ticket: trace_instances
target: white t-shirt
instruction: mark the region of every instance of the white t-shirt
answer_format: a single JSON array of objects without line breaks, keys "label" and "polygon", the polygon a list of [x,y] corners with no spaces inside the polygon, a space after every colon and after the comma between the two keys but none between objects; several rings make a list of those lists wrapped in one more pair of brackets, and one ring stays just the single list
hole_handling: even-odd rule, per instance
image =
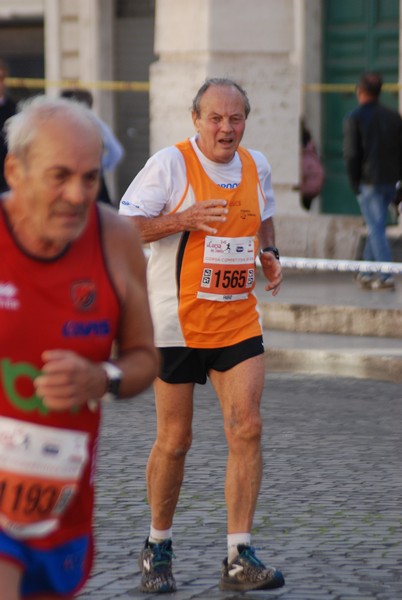
[{"label": "white t-shirt", "polygon": [[[161,150],[153,155],[134,179],[121,199],[119,213],[126,216],[136,216],[155,217],[161,214],[167,214],[174,210],[182,198],[187,184],[187,177],[185,164],[183,156],[176,146],[171,146]],[[230,163],[217,163],[208,159],[199,149],[194,135],[190,141],[208,177],[216,184],[223,187],[237,187],[241,180],[241,161],[237,152]],[[271,167],[263,154],[259,151],[249,150],[256,164],[262,191],[265,197],[265,206],[262,216],[263,221],[274,215],[275,209],[275,201],[271,183]]]}]

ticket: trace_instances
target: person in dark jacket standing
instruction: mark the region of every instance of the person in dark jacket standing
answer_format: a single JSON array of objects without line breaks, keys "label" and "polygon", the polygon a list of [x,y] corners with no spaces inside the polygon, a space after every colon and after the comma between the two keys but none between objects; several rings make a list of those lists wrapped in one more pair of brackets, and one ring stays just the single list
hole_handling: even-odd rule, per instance
[{"label": "person in dark jacket standing", "polygon": [[[382,77],[376,73],[370,72],[362,75],[356,89],[359,106],[344,119],[344,156],[350,185],[357,196],[358,202],[367,227],[367,237],[363,257],[366,261],[388,262],[392,260],[391,250],[386,234],[388,208],[394,198],[396,182],[402,178],[402,118],[398,112],[382,105],[379,101],[382,85]],[[357,280],[363,288],[372,290],[395,289],[395,284],[392,276],[385,274],[376,277],[371,273],[360,273]]]},{"label": "person in dark jacket standing", "polygon": [[5,80],[8,75],[8,69],[4,60],[0,58],[0,193],[9,189],[4,177],[4,162],[7,151],[7,147],[3,130],[4,123],[7,119],[15,114],[16,110],[16,104],[6,92],[6,87]]}]

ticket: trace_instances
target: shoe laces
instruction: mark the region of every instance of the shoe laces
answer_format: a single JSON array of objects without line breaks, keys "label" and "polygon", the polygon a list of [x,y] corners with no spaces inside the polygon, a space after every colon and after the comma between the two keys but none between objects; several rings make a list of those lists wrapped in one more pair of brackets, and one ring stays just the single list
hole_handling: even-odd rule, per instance
[{"label": "shoe laces", "polygon": [[240,558],[244,559],[252,565],[260,568],[265,569],[265,565],[255,556],[255,548],[251,546],[239,545],[238,548]]},{"label": "shoe laces", "polygon": [[171,545],[171,541],[167,540],[159,544],[149,544],[152,551],[152,562],[155,567],[161,567],[170,564],[172,559],[174,556]]}]

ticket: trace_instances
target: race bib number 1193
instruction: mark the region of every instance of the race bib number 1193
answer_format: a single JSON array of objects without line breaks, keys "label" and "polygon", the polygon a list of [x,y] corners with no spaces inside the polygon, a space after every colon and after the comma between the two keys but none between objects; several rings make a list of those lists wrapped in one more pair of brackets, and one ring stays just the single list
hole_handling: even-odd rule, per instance
[{"label": "race bib number 1193", "polygon": [[42,537],[57,528],[60,517],[65,511],[75,494],[85,466],[89,458],[87,433],[49,427],[22,422],[10,418],[0,417],[0,526],[12,537],[21,538]]}]

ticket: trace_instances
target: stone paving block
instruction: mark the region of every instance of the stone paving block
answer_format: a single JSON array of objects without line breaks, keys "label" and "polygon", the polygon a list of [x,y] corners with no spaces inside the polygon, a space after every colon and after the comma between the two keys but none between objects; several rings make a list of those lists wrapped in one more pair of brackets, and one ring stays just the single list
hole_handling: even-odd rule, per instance
[{"label": "stone paving block", "polygon": [[[185,480],[174,524],[175,571],[179,587],[175,595],[166,595],[176,600],[268,600],[272,598],[291,600],[397,600],[402,597],[402,518],[400,510],[401,462],[400,426],[402,414],[401,385],[383,382],[289,374],[267,375],[262,407],[263,427],[264,476],[253,528],[253,541],[262,560],[283,569],[287,584],[280,590],[242,594],[219,592],[218,585],[221,562],[226,553],[226,513],[223,492],[226,448],[219,408],[210,385],[196,387],[193,446],[187,459]],[[105,407],[98,465],[96,523],[97,557],[92,578],[80,596],[80,600],[152,599],[161,596],[144,594],[137,590],[140,578],[137,557],[149,529],[150,513],[146,500],[145,467],[154,436],[155,420],[152,392],[148,391],[131,402],[118,402]]]}]

